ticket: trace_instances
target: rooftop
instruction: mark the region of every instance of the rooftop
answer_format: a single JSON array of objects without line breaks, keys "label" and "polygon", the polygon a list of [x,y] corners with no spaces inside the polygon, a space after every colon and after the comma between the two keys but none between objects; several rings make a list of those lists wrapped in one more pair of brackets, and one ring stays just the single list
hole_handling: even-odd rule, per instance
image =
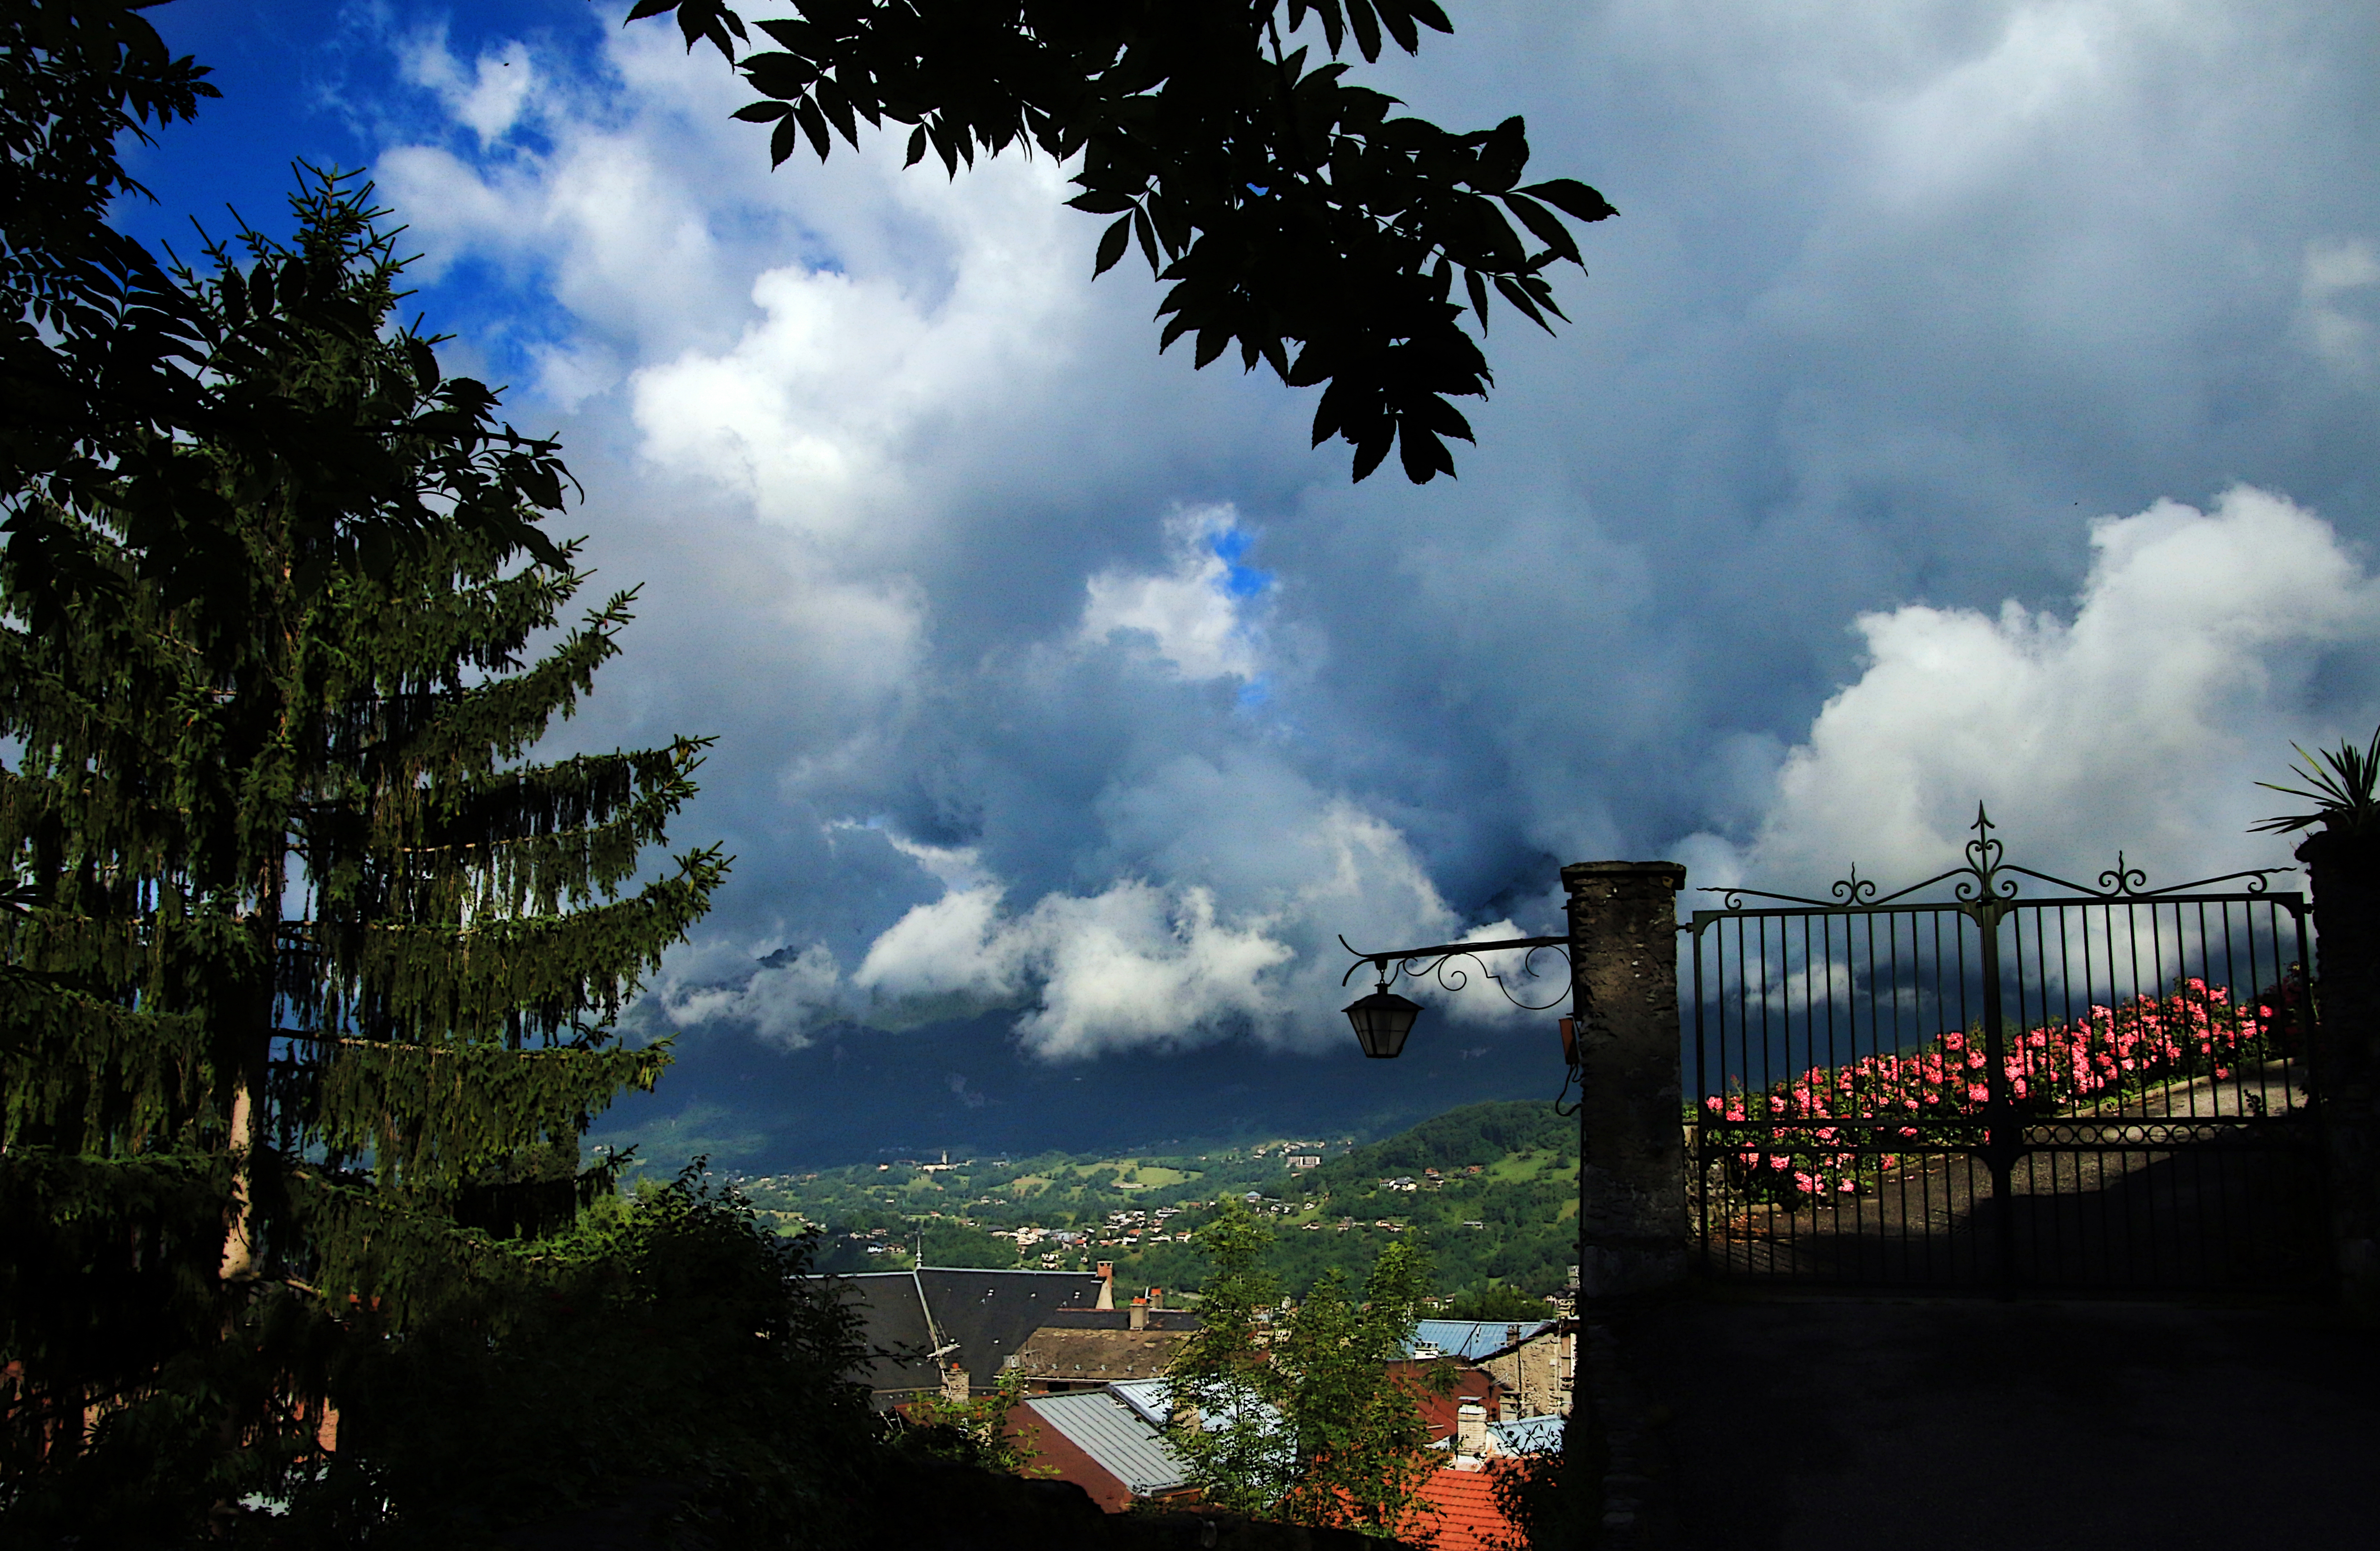
[{"label": "rooftop", "polygon": [[1090,1382],[1149,1377],[1161,1375],[1191,1331],[1187,1326],[1134,1331],[1123,1327],[1122,1320],[1100,1328],[1046,1325],[1028,1337],[1018,1351],[1018,1366],[1027,1377],[1060,1382]]},{"label": "rooftop", "polygon": [[975,1383],[990,1385],[1002,1364],[1053,1314],[1062,1309],[1088,1309],[1100,1292],[1101,1279],[1091,1273],[1029,1270],[922,1267],[913,1271],[866,1273],[833,1278],[861,1313],[862,1338],[872,1354],[863,1377],[882,1404],[919,1391],[939,1391],[945,1362],[964,1368]]},{"label": "rooftop", "polygon": [[1513,1454],[1558,1451],[1561,1448],[1566,1418],[1559,1414],[1547,1414],[1489,1424],[1488,1432],[1504,1452]]},{"label": "rooftop", "polygon": [[1184,1484],[1188,1476],[1182,1459],[1146,1416],[1105,1390],[1034,1397],[1022,1402],[1038,1421],[1057,1431],[1138,1497],[1166,1492]]},{"label": "rooftop", "polygon": [[1419,1485],[1420,1501],[1407,1522],[1412,1528],[1434,1532],[1436,1551],[1499,1551],[1513,1538],[1515,1528],[1494,1501],[1494,1484],[1501,1470],[1511,1467],[1492,1464],[1485,1470],[1465,1470],[1449,1466],[1431,1472]]},{"label": "rooftop", "polygon": [[1553,1319],[1499,1321],[1419,1320],[1406,1348],[1409,1356],[1418,1347],[1430,1346],[1446,1355],[1475,1362],[1515,1347],[1556,1327]]}]

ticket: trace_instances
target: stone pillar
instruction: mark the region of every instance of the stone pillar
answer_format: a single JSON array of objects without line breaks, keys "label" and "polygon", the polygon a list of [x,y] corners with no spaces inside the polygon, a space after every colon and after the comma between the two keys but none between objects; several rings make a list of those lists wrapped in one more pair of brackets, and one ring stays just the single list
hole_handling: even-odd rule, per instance
[{"label": "stone pillar", "polygon": [[2317,939],[2314,992],[2317,1024],[2316,1058],[2338,1269],[2344,1301],[2368,1315],[2380,1315],[2380,1124],[2375,1124],[2375,1088],[2380,1088],[2380,839],[2324,830],[2306,841],[2295,854],[2308,865]]},{"label": "stone pillar", "polygon": [[1581,1080],[1580,1286],[1583,1298],[1609,1297],[1673,1286],[1686,1276],[1688,1225],[1682,1140],[1675,898],[1685,881],[1685,867],[1675,863],[1604,861],[1566,866],[1560,873],[1567,898]]}]

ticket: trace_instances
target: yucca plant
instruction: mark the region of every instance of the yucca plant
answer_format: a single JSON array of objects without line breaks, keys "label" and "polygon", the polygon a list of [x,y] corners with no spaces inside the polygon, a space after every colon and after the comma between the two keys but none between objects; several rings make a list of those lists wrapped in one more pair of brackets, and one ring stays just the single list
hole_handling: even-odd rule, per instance
[{"label": "yucca plant", "polygon": [[2253,832],[2289,833],[2322,824],[2328,832],[2362,836],[2380,834],[2380,729],[2376,729],[2369,745],[2360,749],[2350,740],[2334,749],[2322,749],[2312,753],[2294,744],[2301,769],[2312,788],[2257,782],[2262,787],[2309,800],[2316,805],[2313,812],[2270,817],[2250,827]]}]

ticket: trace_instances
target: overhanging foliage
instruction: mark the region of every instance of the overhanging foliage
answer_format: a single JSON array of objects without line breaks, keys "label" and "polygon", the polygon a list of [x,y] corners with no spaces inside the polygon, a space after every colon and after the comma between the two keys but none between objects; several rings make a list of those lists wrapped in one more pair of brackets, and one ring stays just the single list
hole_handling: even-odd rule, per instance
[{"label": "overhanging foliage", "polygon": [[[933,153],[952,175],[978,155],[1020,147],[1078,162],[1073,207],[1111,218],[1097,248],[1096,273],[1111,268],[1135,244],[1166,290],[1160,349],[1189,336],[1200,369],[1235,346],[1245,370],[1262,361],[1290,387],[1322,386],[1311,437],[1352,442],[1354,478],[1366,479],[1394,447],[1414,483],[1455,471],[1446,438],[1475,439],[1453,398],[1486,396],[1493,374],[1463,321],[1465,302],[1484,335],[1493,294],[1543,329],[1561,316],[1545,271],[1584,258],[1561,217],[1594,223],[1618,213],[1597,190],[1569,177],[1522,184],[1530,151],[1522,117],[1461,134],[1393,111],[1397,99],[1349,82],[1344,45],[1376,62],[1386,41],[1415,54],[1422,30],[1452,30],[1436,0],[804,0],[791,17],[754,23],[775,47],[737,56],[750,34],[739,13],[716,0],[638,0],[628,19],[674,13],[689,49],[707,40],[762,94],[735,115],[771,127],[770,156],[780,164],[805,142],[823,160],[837,137],[856,147],[860,126],[906,125],[909,163]],[[1310,18],[1320,28],[1327,64],[1288,42]]]}]

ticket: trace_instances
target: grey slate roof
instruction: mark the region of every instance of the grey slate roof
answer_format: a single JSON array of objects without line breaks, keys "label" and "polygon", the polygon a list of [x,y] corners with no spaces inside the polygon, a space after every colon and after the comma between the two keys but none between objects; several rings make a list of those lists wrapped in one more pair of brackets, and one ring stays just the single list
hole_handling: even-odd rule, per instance
[{"label": "grey slate roof", "polygon": [[1528,1321],[1486,1321],[1419,1320],[1406,1348],[1408,1355],[1419,1345],[1435,1345],[1443,1354],[1475,1362],[1516,1346],[1555,1327],[1555,1321],[1549,1319]]},{"label": "grey slate roof", "polygon": [[915,1274],[941,1343],[956,1343],[951,1359],[965,1369],[976,1386],[989,1386],[995,1380],[1005,1358],[1017,1353],[1054,1311],[1091,1308],[1102,1285],[1096,1273],[920,1267]]},{"label": "grey slate roof", "polygon": [[930,1356],[938,1342],[915,1273],[904,1271],[856,1275],[832,1278],[842,1295],[856,1305],[861,1316],[861,1338],[872,1354],[859,1375],[880,1403],[901,1403],[918,1392],[938,1393],[942,1384],[939,1366]]},{"label": "grey slate roof", "polygon": [[[1043,1320],[1041,1329],[1125,1329],[1129,1327],[1130,1308],[1123,1307],[1103,1310],[1085,1307],[1064,1309],[1054,1312]],[[1196,1311],[1178,1309],[1146,1309],[1145,1313],[1146,1329],[1160,1331],[1191,1331],[1200,1327]]]},{"label": "grey slate roof", "polygon": [[1062,1309],[1087,1308],[1097,1300],[1101,1279],[1090,1273],[921,1267],[914,1271],[865,1273],[831,1278],[861,1313],[862,1337],[873,1354],[861,1375],[880,1407],[903,1402],[920,1393],[939,1393],[942,1385],[942,1364],[953,1362],[967,1371],[972,1384],[986,1387],[995,1381],[1005,1357],[1014,1354],[1050,1315]]},{"label": "grey slate roof", "polygon": [[1170,1490],[1184,1484],[1188,1476],[1182,1459],[1144,1415],[1105,1391],[1086,1391],[1031,1398],[1022,1403],[1041,1422],[1061,1434],[1138,1496]]}]

